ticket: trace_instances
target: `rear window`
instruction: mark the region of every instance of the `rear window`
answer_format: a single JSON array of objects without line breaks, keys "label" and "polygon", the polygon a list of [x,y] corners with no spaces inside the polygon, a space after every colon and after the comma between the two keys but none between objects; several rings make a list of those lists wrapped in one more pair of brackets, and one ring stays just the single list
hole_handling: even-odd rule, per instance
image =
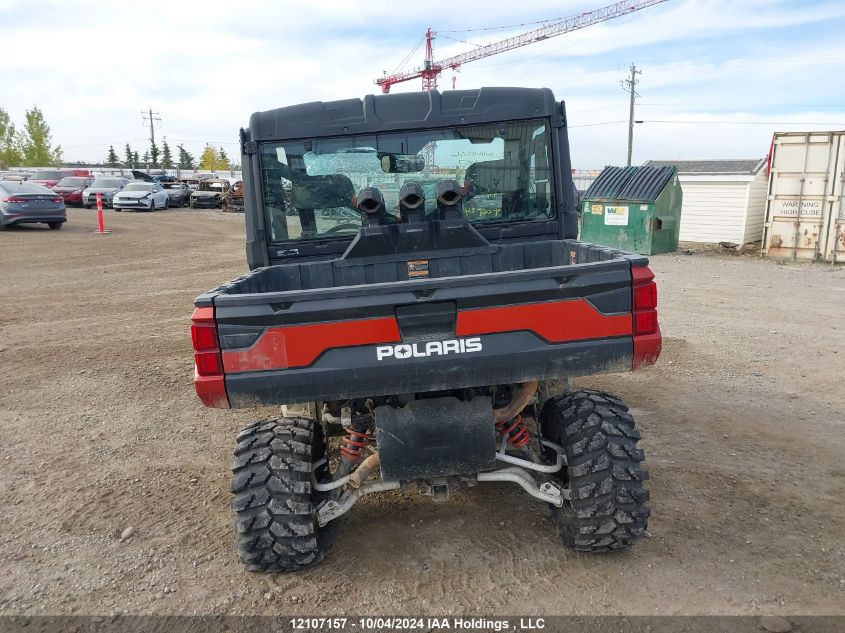
[{"label": "rear window", "polygon": [[3,181],[0,188],[7,190],[10,193],[31,193],[38,194],[49,193],[55,195],[51,190],[39,184],[27,181],[21,181],[17,182],[13,181]]},{"label": "rear window", "polygon": [[152,184],[142,183],[133,183],[128,185],[123,189],[126,191],[151,191],[153,186]]}]

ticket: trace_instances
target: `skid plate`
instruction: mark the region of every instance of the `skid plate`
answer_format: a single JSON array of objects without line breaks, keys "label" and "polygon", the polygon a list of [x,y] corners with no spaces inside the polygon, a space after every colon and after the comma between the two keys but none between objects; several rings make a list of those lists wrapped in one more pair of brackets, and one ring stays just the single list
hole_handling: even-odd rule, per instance
[{"label": "skid plate", "polygon": [[400,408],[382,406],[375,409],[376,436],[380,458],[381,475],[384,480],[413,480],[475,473],[495,468],[495,434],[491,397],[483,396],[464,402],[452,397],[415,400]]}]

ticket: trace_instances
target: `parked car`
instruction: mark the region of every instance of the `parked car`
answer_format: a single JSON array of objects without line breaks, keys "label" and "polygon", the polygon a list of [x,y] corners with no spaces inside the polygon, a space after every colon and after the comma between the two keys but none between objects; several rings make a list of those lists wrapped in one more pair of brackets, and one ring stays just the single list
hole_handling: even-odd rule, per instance
[{"label": "parked car", "polygon": [[200,179],[193,177],[188,178],[181,178],[180,181],[186,184],[191,191],[197,190],[199,185]]},{"label": "parked car", "polygon": [[67,176],[62,179],[51,189],[62,196],[65,202],[66,206],[74,205],[83,206],[83,191],[90,186],[94,180],[92,177]]},{"label": "parked car", "polygon": [[49,188],[56,186],[60,180],[68,174],[60,170],[36,170],[32,176],[31,181]]},{"label": "parked car", "polygon": [[190,199],[190,208],[223,208],[227,203],[231,187],[230,183],[226,180],[218,179],[204,179],[199,182],[198,189],[191,194]]},{"label": "parked car", "polygon": [[149,173],[137,170],[132,170],[133,178],[140,181],[166,183],[174,182],[178,180],[175,176],[170,176],[163,172]]},{"label": "parked car", "polygon": [[94,180],[89,187],[82,192],[82,203],[85,208],[90,208],[96,205],[96,194],[100,193],[103,206],[111,206],[114,195],[121,191],[129,182],[127,179],[119,177],[101,177]]},{"label": "parked car", "polygon": [[32,174],[24,172],[6,172],[0,175],[0,180],[9,181],[24,181],[28,180],[32,178]]},{"label": "parked car", "polygon": [[238,179],[232,186],[229,208],[230,211],[244,213],[244,198],[243,181]]},{"label": "parked car", "polygon": [[169,196],[161,184],[154,182],[142,182],[136,181],[127,184],[125,188],[113,197],[112,205],[115,211],[130,210],[136,210],[153,211],[158,208],[163,209],[169,208]]},{"label": "parked car", "polygon": [[66,209],[63,197],[47,188],[31,181],[0,181],[0,231],[8,226],[26,223],[46,223],[50,229],[57,230],[61,228],[66,219]]},{"label": "parked car", "polygon": [[170,182],[162,183],[169,197],[171,206],[183,207],[189,205],[190,197],[192,192],[188,185],[180,181]]}]

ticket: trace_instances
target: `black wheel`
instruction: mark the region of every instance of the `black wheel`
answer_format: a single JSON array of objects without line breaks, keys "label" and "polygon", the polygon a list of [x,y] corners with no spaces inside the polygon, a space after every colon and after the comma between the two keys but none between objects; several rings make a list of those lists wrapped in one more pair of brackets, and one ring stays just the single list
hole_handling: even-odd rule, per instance
[{"label": "black wheel", "polygon": [[547,439],[564,446],[568,463],[559,479],[570,488],[572,497],[562,508],[554,508],[554,517],[564,545],[579,551],[605,552],[623,549],[644,536],[650,511],[646,503],[650,495],[643,484],[649,475],[641,464],[645,454],[637,446],[640,434],[624,402],[612,395],[595,391],[579,391],[552,398],[545,403],[541,416],[541,434]]},{"label": "black wheel", "polygon": [[61,229],[64,223],[60,222],[56,221],[58,222],[48,222],[48,225],[49,229],[53,230],[57,230]]},{"label": "black wheel", "polygon": [[92,205],[90,204],[85,204],[83,205],[85,209],[91,209],[92,207]]},{"label": "black wheel", "polygon": [[[328,551],[331,541],[329,528],[319,528],[316,521],[316,506],[326,497],[312,490],[311,477],[312,463],[323,456],[325,452],[321,426],[312,420],[296,418],[278,418],[254,423],[241,432],[237,439],[231,489],[235,496],[233,507],[235,515],[235,546],[241,560],[250,571],[281,572],[305,569],[321,562]],[[326,467],[321,467],[317,479],[326,477]]]},{"label": "black wheel", "polygon": [[170,208],[170,204],[169,195],[165,200],[164,206],[164,210],[168,210]]}]

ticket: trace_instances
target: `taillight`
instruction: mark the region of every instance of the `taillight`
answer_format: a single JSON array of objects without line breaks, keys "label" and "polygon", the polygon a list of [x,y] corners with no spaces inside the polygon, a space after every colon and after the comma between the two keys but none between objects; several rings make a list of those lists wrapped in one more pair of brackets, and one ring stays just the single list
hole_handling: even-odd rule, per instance
[{"label": "taillight", "polygon": [[2,201],[6,203],[20,203],[25,202],[28,200],[25,198],[14,196],[9,196],[7,197],[2,198]]},{"label": "taillight", "polygon": [[633,304],[633,317],[634,349],[632,365],[633,369],[655,363],[661,351],[662,342],[657,315],[657,291],[653,272],[647,267],[641,266],[632,268]]},{"label": "taillight", "polygon": [[643,285],[634,287],[634,310],[654,310],[657,306],[657,292],[656,283],[652,281]]},{"label": "taillight", "polygon": [[50,199],[52,202],[56,202],[56,203],[65,201],[63,200],[65,199],[61,196],[57,196]]},{"label": "taillight", "polygon": [[225,386],[223,365],[213,307],[197,307],[192,316],[191,335],[195,356],[195,388],[198,395],[205,405],[211,407],[228,407],[228,402]]}]

